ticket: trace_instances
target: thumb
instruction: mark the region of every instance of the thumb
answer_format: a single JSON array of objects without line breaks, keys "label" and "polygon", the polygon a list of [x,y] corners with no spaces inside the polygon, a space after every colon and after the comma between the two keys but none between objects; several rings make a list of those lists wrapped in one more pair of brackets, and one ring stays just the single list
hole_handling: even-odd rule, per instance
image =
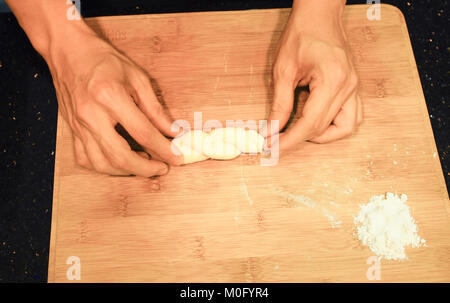
[{"label": "thumb", "polygon": [[[293,107],[294,90],[293,86],[293,82],[289,80],[284,77],[274,80],[274,92],[273,103],[271,107],[271,111],[269,117],[269,122],[268,129],[269,129],[265,135],[266,137],[271,135],[279,131],[284,128],[290,117]],[[278,127],[274,128],[270,126],[273,120],[278,120]]]},{"label": "thumb", "polygon": [[161,132],[165,135],[171,137],[175,137],[179,132],[171,129],[173,121],[170,116],[166,113],[164,109],[153,90],[150,80],[145,76],[141,76],[140,81],[135,81],[133,84],[135,90],[134,93],[135,101],[141,110],[150,120],[158,129]]}]

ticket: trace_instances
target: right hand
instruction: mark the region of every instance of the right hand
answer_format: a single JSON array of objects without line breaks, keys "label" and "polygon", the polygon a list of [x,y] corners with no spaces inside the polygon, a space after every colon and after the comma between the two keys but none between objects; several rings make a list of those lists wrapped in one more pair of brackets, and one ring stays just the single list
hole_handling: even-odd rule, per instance
[{"label": "right hand", "polygon": [[[110,175],[134,175],[146,177],[165,174],[169,171],[167,163],[174,165],[182,164],[182,156],[175,155],[171,150],[171,142],[164,136],[175,137],[178,133],[171,131],[172,120],[167,116],[152,89],[150,81],[145,72],[128,58],[91,32],[71,35],[68,40],[55,42],[52,46],[50,53],[46,58],[52,74],[61,113],[72,129],[77,163],[86,168]],[[115,127],[117,123],[121,124],[134,139],[151,155],[151,160],[146,153],[133,152],[126,140],[116,132]]]}]

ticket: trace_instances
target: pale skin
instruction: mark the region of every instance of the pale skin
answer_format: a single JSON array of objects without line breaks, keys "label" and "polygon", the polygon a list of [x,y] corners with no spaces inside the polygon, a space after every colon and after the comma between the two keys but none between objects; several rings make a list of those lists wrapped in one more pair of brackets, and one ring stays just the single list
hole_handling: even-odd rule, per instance
[{"label": "pale skin", "polygon": [[[135,175],[145,177],[167,174],[169,165],[182,165],[183,157],[172,152],[170,138],[179,134],[171,130],[172,118],[167,115],[158,101],[145,71],[94,33],[82,19],[69,21],[66,17],[67,5],[63,0],[6,0],[34,47],[45,59],[52,74],[61,113],[73,131],[75,155],[78,164],[86,168],[113,175]],[[280,135],[280,150],[289,149],[304,141],[323,143],[334,141],[351,134],[362,121],[362,106],[357,91],[357,78],[342,25],[342,12],[346,1],[338,0],[295,0],[290,18],[278,45],[277,55],[273,69],[274,98],[269,120],[279,120],[280,130],[286,124],[293,108],[293,95],[295,87],[309,85],[311,93],[303,110],[301,119]],[[146,153],[132,151],[128,144],[113,128],[119,122],[144,149]]]},{"label": "pale skin", "polygon": [[300,142],[307,141],[318,143],[325,143],[337,140],[352,134],[363,119],[361,99],[358,94],[358,79],[351,59],[351,55],[342,23],[342,13],[346,2],[341,0],[324,0],[320,1],[306,0],[298,0],[293,2],[293,9],[288,22],[278,44],[277,55],[273,69],[274,91],[274,97],[269,120],[279,120],[279,131],[285,126],[293,109],[294,89],[298,86],[304,86],[309,85],[310,93],[302,112],[301,118],[284,132],[280,134],[279,143],[280,150],[285,150],[293,147]]}]

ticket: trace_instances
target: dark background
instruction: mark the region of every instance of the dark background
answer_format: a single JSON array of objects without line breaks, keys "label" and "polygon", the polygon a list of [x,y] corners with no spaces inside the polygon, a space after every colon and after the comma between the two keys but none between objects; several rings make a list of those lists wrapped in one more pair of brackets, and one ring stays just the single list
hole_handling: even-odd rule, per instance
[{"label": "dark background", "polygon": [[[49,247],[57,114],[57,102],[50,74],[45,62],[33,49],[11,13],[2,13],[0,20],[0,185],[0,282],[47,282],[48,252]],[[423,88],[445,178],[448,188],[450,179],[448,168],[448,157],[450,142],[448,134],[449,114],[449,90],[448,85],[450,48],[448,30],[448,8],[447,1],[393,1],[381,1],[400,7],[406,19]],[[82,12],[85,17],[109,15],[222,10],[231,10],[291,7],[292,1],[269,1],[265,0],[239,1],[157,1],[153,0],[143,1],[120,0],[82,1]],[[347,1],[347,4],[361,4],[367,1]]]}]

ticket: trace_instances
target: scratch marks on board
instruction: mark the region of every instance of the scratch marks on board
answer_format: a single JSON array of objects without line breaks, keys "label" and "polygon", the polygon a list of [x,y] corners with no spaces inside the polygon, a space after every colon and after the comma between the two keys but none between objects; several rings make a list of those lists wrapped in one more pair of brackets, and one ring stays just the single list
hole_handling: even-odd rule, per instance
[{"label": "scratch marks on board", "polygon": [[123,194],[119,196],[118,207],[118,215],[122,217],[127,217],[128,215],[128,206],[129,202],[128,200],[128,196]]},{"label": "scratch marks on board", "polygon": [[200,259],[203,260],[205,259],[205,252],[204,241],[204,237],[202,236],[196,236],[195,239],[195,256]]},{"label": "scratch marks on board", "polygon": [[257,219],[257,225],[259,229],[264,230],[266,229],[266,222],[264,214],[262,210],[257,212],[257,216],[256,221]]},{"label": "scratch marks on board", "polygon": [[254,282],[260,278],[261,272],[261,268],[260,261],[255,257],[248,257],[244,262],[242,268],[243,266],[243,274],[246,282]]},{"label": "scratch marks on board", "polygon": [[87,242],[87,235],[89,230],[88,229],[87,221],[84,218],[79,224],[79,242],[83,243],[86,242]]},{"label": "scratch marks on board", "polygon": [[243,166],[241,165],[240,185],[240,189],[242,193],[243,193],[247,200],[250,206],[253,205],[253,201],[249,195],[247,185],[245,181],[244,173],[243,170]]}]

